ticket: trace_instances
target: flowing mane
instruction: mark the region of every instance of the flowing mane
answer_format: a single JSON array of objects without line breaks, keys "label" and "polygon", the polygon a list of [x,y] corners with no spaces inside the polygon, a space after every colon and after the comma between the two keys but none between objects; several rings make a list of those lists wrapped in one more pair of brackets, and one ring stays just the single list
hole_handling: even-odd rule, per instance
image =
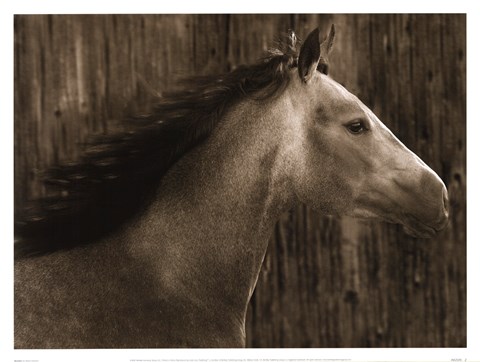
[{"label": "flowing mane", "polygon": [[15,232],[16,236],[15,251],[16,257],[39,255],[96,241],[144,210],[157,189],[160,180],[174,163],[190,150],[206,139],[230,107],[244,98],[265,99],[279,95],[288,83],[288,70],[297,65],[297,43],[295,34],[291,31],[276,49],[270,50],[265,57],[253,65],[241,66],[224,75],[195,77],[187,81],[183,90],[166,94],[160,99],[150,114],[133,118],[127,123],[128,130],[113,134],[94,137],[87,145],[85,152],[78,162],[59,165],[48,170],[45,174],[44,183],[51,189],[57,191],[55,195],[33,200],[28,207],[15,213]]}]

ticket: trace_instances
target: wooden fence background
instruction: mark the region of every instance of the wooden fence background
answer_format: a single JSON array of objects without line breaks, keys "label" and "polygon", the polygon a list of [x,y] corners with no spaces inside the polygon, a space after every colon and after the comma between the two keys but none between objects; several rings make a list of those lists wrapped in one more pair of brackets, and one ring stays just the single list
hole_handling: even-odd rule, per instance
[{"label": "wooden fence background", "polygon": [[159,15],[15,16],[15,207],[21,207],[25,200],[45,193],[36,171],[58,162],[78,157],[81,142],[94,133],[108,132],[115,120],[147,109],[152,96],[171,88],[180,76],[228,71],[240,64],[255,61],[284,32],[294,28],[301,39],[319,24],[325,33],[332,22],[337,26],[336,44],[331,59],[331,76],[359,96],[400,139],[440,175],[449,189],[452,219],[448,229],[433,240],[418,240],[406,236],[398,226],[319,216],[302,205],[282,216],[275,230],[248,314],[248,346],[257,347],[466,347],[466,86],[466,16],[453,14],[417,15]]}]

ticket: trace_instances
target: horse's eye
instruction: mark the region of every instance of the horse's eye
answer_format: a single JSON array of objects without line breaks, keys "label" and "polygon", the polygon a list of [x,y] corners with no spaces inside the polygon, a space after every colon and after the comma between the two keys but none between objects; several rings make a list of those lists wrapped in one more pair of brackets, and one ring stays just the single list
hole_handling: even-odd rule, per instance
[{"label": "horse's eye", "polygon": [[349,132],[353,134],[359,134],[367,130],[367,129],[363,121],[358,120],[346,125],[346,126]]}]

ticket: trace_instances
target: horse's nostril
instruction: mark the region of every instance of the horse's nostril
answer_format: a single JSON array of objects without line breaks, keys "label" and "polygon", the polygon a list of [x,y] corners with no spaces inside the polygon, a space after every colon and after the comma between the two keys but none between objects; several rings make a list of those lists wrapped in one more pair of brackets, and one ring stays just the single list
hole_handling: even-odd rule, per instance
[{"label": "horse's nostril", "polygon": [[442,190],[443,204],[443,209],[439,219],[436,227],[435,228],[436,231],[440,231],[444,229],[447,225],[449,221],[449,204],[448,193],[445,187],[444,186]]},{"label": "horse's nostril", "polygon": [[443,203],[445,215],[448,217],[449,211],[449,204],[448,193],[446,189],[447,188],[443,188]]}]

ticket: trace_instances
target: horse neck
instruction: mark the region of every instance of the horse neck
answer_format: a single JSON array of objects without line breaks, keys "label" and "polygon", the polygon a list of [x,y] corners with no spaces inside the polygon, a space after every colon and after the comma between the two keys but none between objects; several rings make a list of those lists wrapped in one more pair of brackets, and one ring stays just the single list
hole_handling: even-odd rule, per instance
[{"label": "horse neck", "polygon": [[144,216],[129,229],[133,241],[129,249],[144,262],[148,261],[158,277],[159,287],[175,290],[175,295],[195,302],[201,309],[231,312],[243,327],[247,305],[256,283],[272,229],[281,212],[290,207],[294,200],[288,175],[289,166],[284,145],[291,144],[286,120],[288,102],[282,97],[261,105],[253,101],[242,102],[230,110],[205,143],[193,150],[177,162],[162,180],[156,199]]}]

